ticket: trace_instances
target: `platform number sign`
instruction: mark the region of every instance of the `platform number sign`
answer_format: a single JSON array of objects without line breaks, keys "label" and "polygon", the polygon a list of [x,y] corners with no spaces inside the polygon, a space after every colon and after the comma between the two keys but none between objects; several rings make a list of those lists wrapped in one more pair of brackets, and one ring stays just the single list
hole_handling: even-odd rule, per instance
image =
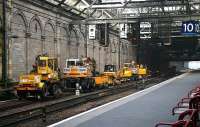
[{"label": "platform number sign", "polygon": [[195,21],[191,20],[193,21],[186,21],[182,22],[182,34],[187,35],[195,35],[199,34],[200,30],[200,26],[199,21]]}]

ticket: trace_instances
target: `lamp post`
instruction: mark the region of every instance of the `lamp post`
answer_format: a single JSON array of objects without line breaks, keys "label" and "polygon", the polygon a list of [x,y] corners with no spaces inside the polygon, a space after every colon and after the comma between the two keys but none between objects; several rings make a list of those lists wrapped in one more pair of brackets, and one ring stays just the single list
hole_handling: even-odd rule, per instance
[{"label": "lamp post", "polygon": [[7,30],[6,25],[7,27],[6,20],[6,4],[7,0],[3,0],[3,22],[2,26],[3,38],[2,54],[2,80],[5,86],[6,89],[7,87],[7,77],[8,79],[7,74]]}]

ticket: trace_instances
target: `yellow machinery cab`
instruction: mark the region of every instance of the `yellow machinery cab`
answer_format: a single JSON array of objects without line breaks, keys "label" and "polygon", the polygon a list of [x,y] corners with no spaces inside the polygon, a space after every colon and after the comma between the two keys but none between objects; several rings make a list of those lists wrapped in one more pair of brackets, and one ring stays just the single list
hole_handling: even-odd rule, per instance
[{"label": "yellow machinery cab", "polygon": [[116,66],[117,65],[105,65],[104,68],[104,73],[103,74],[107,76],[109,76],[115,78],[116,76],[116,71],[117,73]]},{"label": "yellow machinery cab", "polygon": [[37,70],[38,74],[42,75],[42,80],[46,81],[47,80],[51,79],[54,80],[58,80],[58,71],[57,73],[58,69],[57,71],[58,66],[57,64],[57,60],[56,58],[52,58],[45,56],[40,56],[37,61]]}]

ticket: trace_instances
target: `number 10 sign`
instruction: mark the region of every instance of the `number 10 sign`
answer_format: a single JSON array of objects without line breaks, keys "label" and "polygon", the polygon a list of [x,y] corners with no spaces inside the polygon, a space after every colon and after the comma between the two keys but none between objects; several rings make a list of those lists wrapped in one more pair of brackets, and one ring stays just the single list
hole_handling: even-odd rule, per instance
[{"label": "number 10 sign", "polygon": [[196,21],[193,20],[189,21],[183,21],[182,24],[182,34],[189,35],[194,35],[199,34],[200,28],[199,21]]}]

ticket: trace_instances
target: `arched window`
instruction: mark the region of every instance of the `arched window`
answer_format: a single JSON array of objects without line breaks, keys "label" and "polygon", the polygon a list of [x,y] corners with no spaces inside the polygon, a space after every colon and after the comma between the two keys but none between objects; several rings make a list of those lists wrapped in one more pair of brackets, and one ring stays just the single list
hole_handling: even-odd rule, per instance
[{"label": "arched window", "polygon": [[35,18],[34,16],[30,22],[30,36],[31,34],[30,39],[28,45],[28,70],[30,71],[32,70],[32,66],[35,62],[35,58],[39,55],[42,54],[42,50],[43,46],[41,36],[42,38],[42,26],[39,18],[35,16]]},{"label": "arched window", "polygon": [[78,45],[77,47],[78,43],[78,39],[76,31],[73,29],[71,29],[69,33],[71,33],[69,35],[70,49],[70,57],[73,58],[78,58]]},{"label": "arched window", "polygon": [[60,58],[61,68],[62,70],[65,66],[65,60],[67,59],[68,55],[69,46],[68,43],[68,38],[67,29],[63,27],[61,27],[60,30]]},{"label": "arched window", "polygon": [[52,24],[48,22],[48,24],[47,22],[44,29],[45,37],[45,44],[44,48],[45,46],[44,50],[45,48],[45,54],[46,52],[49,56],[53,57],[56,57],[57,52],[56,54],[55,39],[55,35],[54,28]]},{"label": "arched window", "polygon": [[19,37],[17,38],[12,39],[10,54],[12,71],[12,76],[14,80],[17,80],[20,74],[22,74],[26,73],[26,49],[26,41],[25,36],[27,29],[26,21],[25,21],[24,17],[20,14],[16,14],[12,20],[11,19],[12,32],[11,30],[12,35],[15,35]]}]

